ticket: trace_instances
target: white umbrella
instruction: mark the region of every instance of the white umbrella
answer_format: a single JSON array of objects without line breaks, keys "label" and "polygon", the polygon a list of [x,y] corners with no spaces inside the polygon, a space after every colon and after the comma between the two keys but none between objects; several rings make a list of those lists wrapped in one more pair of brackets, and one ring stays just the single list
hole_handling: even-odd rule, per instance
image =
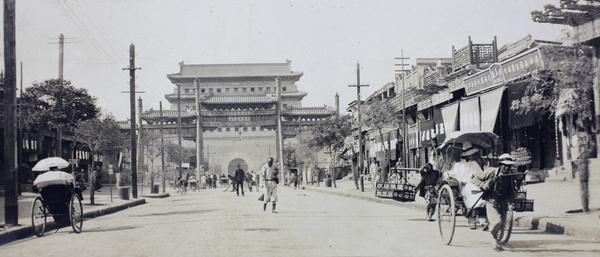
[{"label": "white umbrella", "polygon": [[51,157],[40,160],[37,163],[32,169],[32,171],[46,171],[50,170],[51,167],[58,167],[58,169],[60,169],[67,168],[69,165],[68,161],[65,160],[59,157]]}]

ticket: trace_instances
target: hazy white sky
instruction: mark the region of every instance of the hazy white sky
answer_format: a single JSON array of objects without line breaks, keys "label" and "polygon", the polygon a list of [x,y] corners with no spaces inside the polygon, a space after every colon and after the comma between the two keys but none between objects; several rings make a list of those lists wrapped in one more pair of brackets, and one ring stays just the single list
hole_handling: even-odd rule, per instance
[{"label": "hazy white sky", "polygon": [[356,62],[361,63],[361,84],[369,83],[371,87],[363,89],[362,99],[394,79],[395,61],[402,49],[410,64],[414,64],[416,58],[451,57],[451,46],[459,48],[467,45],[469,35],[475,43],[490,43],[496,35],[499,47],[531,34],[535,39],[556,40],[564,26],[534,23],[529,12],[542,9],[545,4],[556,4],[559,0],[508,0],[496,1],[474,0],[435,1],[347,0],[331,1],[283,0],[23,0],[16,3],[17,66],[23,62],[23,83],[25,88],[33,82],[58,77],[58,35],[63,32],[67,42],[64,52],[64,78],[72,81],[75,86],[88,88],[91,95],[96,96],[102,109],[122,120],[129,118],[129,95],[120,92],[129,90],[129,72],[121,69],[128,66],[129,46],[132,42],[136,47],[136,66],[143,68],[137,72],[138,90],[147,92],[142,95],[144,110],[157,109],[161,100],[165,109],[170,108],[163,95],[173,92],[174,86],[165,76],[179,71],[178,63],[184,61],[188,64],[285,62],[289,58],[293,71],[303,71],[304,75],[297,83],[299,90],[309,92],[303,102],[304,106],[333,106],[335,92],[340,94],[341,108],[345,109],[348,103],[356,99],[356,89],[347,86],[356,83]]}]

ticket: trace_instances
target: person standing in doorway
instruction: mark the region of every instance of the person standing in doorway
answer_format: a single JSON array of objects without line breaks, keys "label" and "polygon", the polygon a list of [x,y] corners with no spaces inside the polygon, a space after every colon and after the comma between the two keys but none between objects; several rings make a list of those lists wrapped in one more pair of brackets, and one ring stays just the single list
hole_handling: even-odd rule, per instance
[{"label": "person standing in doorway", "polygon": [[263,211],[266,211],[267,203],[271,201],[272,197],[272,212],[276,214],[276,203],[278,199],[277,194],[278,174],[278,170],[273,163],[273,157],[268,157],[266,165],[263,165],[259,173],[259,175],[264,182],[260,185],[263,187],[264,196],[263,205]]},{"label": "person standing in doorway", "polygon": [[371,178],[373,185],[373,187],[376,187],[377,179],[377,175],[379,167],[378,162],[376,158],[373,158],[371,164],[369,168],[369,173],[370,171]]},{"label": "person standing in doorway", "polygon": [[239,193],[241,187],[242,195],[243,197],[244,195],[244,193],[243,184],[246,176],[244,171],[241,167],[240,163],[237,164],[237,169],[235,172],[235,177],[234,175],[236,182],[235,184],[237,196],[239,196]]}]

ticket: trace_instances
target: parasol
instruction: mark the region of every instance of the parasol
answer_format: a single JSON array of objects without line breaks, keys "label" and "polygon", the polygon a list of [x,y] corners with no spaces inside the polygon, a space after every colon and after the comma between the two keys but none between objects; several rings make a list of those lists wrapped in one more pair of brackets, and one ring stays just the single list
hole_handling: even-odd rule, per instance
[{"label": "parasol", "polygon": [[37,163],[32,169],[32,171],[46,171],[50,170],[51,167],[58,167],[58,169],[68,168],[69,164],[66,160],[65,160],[59,157],[50,157],[41,160],[37,162]]}]

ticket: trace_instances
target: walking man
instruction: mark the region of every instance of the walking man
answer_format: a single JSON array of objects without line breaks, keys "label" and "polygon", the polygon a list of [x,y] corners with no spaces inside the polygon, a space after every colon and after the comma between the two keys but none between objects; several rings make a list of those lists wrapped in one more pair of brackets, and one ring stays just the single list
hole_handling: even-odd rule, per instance
[{"label": "walking man", "polygon": [[264,195],[263,211],[266,211],[267,203],[271,201],[272,197],[272,212],[276,214],[276,203],[278,199],[277,196],[277,185],[279,181],[277,175],[278,177],[278,169],[274,166],[272,157],[268,157],[266,165],[263,165],[259,173],[260,179],[262,179],[264,183],[262,183]]},{"label": "walking man", "polygon": [[235,178],[236,182],[235,184],[237,196],[239,196],[239,191],[241,187],[242,195],[243,197],[244,195],[243,183],[244,181],[246,176],[244,171],[241,167],[240,163],[238,163],[237,166],[238,167],[236,171],[235,172]]},{"label": "walking man", "polygon": [[510,154],[504,153],[499,158],[499,168],[489,168],[477,174],[473,179],[473,183],[481,188],[484,192],[482,199],[486,200],[486,207],[487,217],[490,223],[490,231],[492,235],[492,248],[497,251],[504,250],[497,241],[502,238],[498,238],[499,231],[500,231],[506,218],[506,215],[509,209],[509,204],[513,202],[515,198],[514,191],[514,180],[510,177],[498,177],[502,174],[509,174],[515,162]]}]

